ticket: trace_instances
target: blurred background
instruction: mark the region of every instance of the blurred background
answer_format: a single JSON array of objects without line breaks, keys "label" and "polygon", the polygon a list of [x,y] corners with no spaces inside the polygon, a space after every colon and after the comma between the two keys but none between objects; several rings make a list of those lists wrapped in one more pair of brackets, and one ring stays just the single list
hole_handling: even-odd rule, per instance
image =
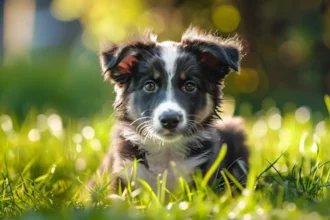
[{"label": "blurred background", "polygon": [[109,113],[113,110],[111,106],[114,96],[110,83],[103,81],[98,63],[97,53],[100,44],[106,40],[117,42],[129,38],[132,32],[141,32],[146,28],[152,28],[159,36],[159,40],[179,40],[183,31],[191,24],[207,30],[212,30],[225,37],[239,34],[243,40],[246,55],[242,62],[241,75],[231,74],[227,79],[225,93],[228,100],[236,105],[235,113],[248,115],[275,105],[287,112],[301,106],[307,106],[320,121],[327,112],[324,102],[324,95],[330,93],[330,2],[325,0],[265,0],[261,1],[231,0],[169,0],[163,1],[151,0],[0,0],[0,112],[12,112],[21,120],[32,110],[45,111],[51,108],[68,117],[86,117],[98,113]]}]

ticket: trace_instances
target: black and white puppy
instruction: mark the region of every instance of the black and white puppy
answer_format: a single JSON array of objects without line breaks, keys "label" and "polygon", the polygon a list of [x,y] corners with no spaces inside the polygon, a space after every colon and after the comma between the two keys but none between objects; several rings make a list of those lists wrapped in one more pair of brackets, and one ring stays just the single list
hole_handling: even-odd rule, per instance
[{"label": "black and white puppy", "polygon": [[[216,158],[222,145],[226,143],[228,147],[227,153],[218,170],[226,167],[237,179],[246,180],[247,168],[248,150],[244,143],[245,139],[241,124],[241,119],[235,117],[226,122],[220,119],[218,112],[222,99],[221,91],[224,79],[231,70],[238,71],[241,57],[241,45],[237,39],[224,39],[208,34],[203,33],[194,28],[189,28],[183,35],[180,42],[157,42],[156,36],[150,33],[131,42],[125,42],[118,45],[112,44],[100,53],[100,62],[105,78],[115,83],[116,99],[114,104],[117,120],[113,133],[111,148],[101,164],[101,172],[109,172],[117,178],[112,182],[113,192],[116,192],[118,184],[127,185],[127,173],[120,174],[123,169],[135,159],[140,159],[137,168],[136,177],[143,179],[155,190],[157,189],[157,177],[166,170],[168,171],[167,188],[174,189],[177,181],[177,172],[189,182],[193,181],[192,176],[199,168],[203,176]],[[216,172],[210,182],[221,176]],[[171,164],[176,163],[175,170]]]}]

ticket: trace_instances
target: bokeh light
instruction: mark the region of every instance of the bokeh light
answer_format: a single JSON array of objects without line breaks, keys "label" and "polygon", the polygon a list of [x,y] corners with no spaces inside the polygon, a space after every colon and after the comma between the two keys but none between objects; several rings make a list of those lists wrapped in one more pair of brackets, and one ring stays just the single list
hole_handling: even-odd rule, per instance
[{"label": "bokeh light", "polygon": [[86,169],[87,164],[85,159],[83,158],[78,158],[76,161],[75,166],[77,170],[81,171]]},{"label": "bokeh light", "polygon": [[303,107],[298,108],[295,113],[295,117],[296,121],[302,124],[306,123],[307,122],[308,122],[311,116],[310,111],[308,107],[303,106]]},{"label": "bokeh light", "polygon": [[133,1],[129,0],[115,1],[97,0],[93,1],[79,0],[70,1],[58,0],[54,0],[51,7],[51,11],[54,17],[60,20],[66,21],[80,18],[85,28],[82,39],[86,46],[93,49],[98,49],[100,43],[104,42],[107,39],[111,39],[111,41],[117,42],[127,37],[127,31],[138,31],[139,27],[157,27],[157,30],[162,30],[162,18],[152,11],[145,11],[146,9],[143,1],[139,0]]},{"label": "bokeh light", "polygon": [[38,130],[39,129],[31,129],[28,134],[28,137],[30,141],[35,142],[40,140],[40,134]]},{"label": "bokeh light", "polygon": [[82,130],[82,134],[84,138],[88,139],[92,139],[95,135],[95,133],[94,129],[90,126],[85,126]]},{"label": "bokeh light", "polygon": [[76,152],[79,153],[82,151],[82,145],[78,144],[76,146]]},{"label": "bokeh light", "polygon": [[282,119],[281,115],[277,113],[278,114],[271,115],[268,120],[268,124],[271,129],[273,130],[277,130],[281,128],[282,123]]},{"label": "bokeh light", "polygon": [[259,78],[258,74],[256,70],[251,68],[243,68],[240,72],[240,74],[235,76],[235,83],[236,89],[243,93],[251,93],[257,90],[259,83]]},{"label": "bokeh light", "polygon": [[185,201],[179,203],[179,207],[181,210],[185,210],[188,209],[189,205],[189,203]]},{"label": "bokeh light", "polygon": [[258,137],[262,137],[266,135],[267,133],[267,129],[268,131],[267,125],[265,121],[261,119],[259,119],[253,126],[253,127],[252,131],[255,136]]},{"label": "bokeh light", "polygon": [[213,22],[218,29],[222,32],[227,33],[232,32],[237,29],[240,23],[240,18],[241,20],[240,14],[236,7],[232,5],[222,5],[218,7],[213,11],[212,18]]},{"label": "bokeh light", "polygon": [[56,138],[61,138],[63,134],[62,131],[62,120],[60,116],[56,114],[51,114],[47,119],[47,123],[50,129],[54,136],[58,137]]},{"label": "bokeh light", "polygon": [[75,142],[73,143],[80,144],[82,142],[83,138],[81,134],[77,133],[73,135],[72,140]]},{"label": "bokeh light", "polygon": [[307,55],[305,48],[304,50],[304,46],[301,42],[293,40],[288,40],[281,45],[279,49],[279,55],[281,60],[287,65],[296,65],[303,61]]},{"label": "bokeh light", "polygon": [[316,125],[315,129],[315,133],[319,136],[324,136],[326,133],[326,126],[325,121],[321,121]]},{"label": "bokeh light", "polygon": [[102,147],[101,142],[97,139],[93,139],[90,144],[91,144],[91,148],[95,151],[100,151]]},{"label": "bokeh light", "polygon": [[55,18],[65,21],[70,21],[76,19],[78,19],[83,13],[86,7],[88,7],[88,1],[84,0],[68,0],[70,1],[62,0],[57,0],[52,2],[51,8],[51,12]]},{"label": "bokeh light", "polygon": [[4,132],[8,132],[12,130],[13,128],[13,123],[10,117],[11,116],[6,115],[2,115],[0,118],[1,127]]}]

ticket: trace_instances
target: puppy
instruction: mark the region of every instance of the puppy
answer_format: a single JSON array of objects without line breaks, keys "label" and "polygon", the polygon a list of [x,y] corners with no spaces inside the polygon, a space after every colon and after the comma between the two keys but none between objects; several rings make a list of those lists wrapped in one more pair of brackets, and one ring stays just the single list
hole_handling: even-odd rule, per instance
[{"label": "puppy", "polygon": [[242,120],[237,117],[227,121],[221,120],[218,111],[222,101],[222,92],[223,82],[226,76],[231,70],[238,71],[241,58],[241,44],[236,38],[224,39],[202,32],[195,28],[189,28],[183,35],[180,42],[158,42],[155,35],[148,33],[134,41],[124,42],[118,45],[112,44],[101,52],[99,57],[104,77],[115,84],[116,98],[114,104],[116,115],[116,124],[113,130],[112,143],[109,151],[103,161],[100,169],[101,173],[111,173],[111,191],[116,194],[119,184],[124,188],[130,179],[132,161],[137,158],[136,177],[145,180],[156,192],[157,188],[157,177],[167,170],[167,188],[171,190],[175,189],[179,175],[185,178],[188,182],[192,184],[192,175],[199,169],[204,176],[218,155],[223,144],[227,144],[227,153],[219,168],[210,180],[209,184],[222,176],[218,171],[226,167],[234,177],[243,182],[246,180],[247,170],[248,150],[245,144],[245,138],[241,124]]}]

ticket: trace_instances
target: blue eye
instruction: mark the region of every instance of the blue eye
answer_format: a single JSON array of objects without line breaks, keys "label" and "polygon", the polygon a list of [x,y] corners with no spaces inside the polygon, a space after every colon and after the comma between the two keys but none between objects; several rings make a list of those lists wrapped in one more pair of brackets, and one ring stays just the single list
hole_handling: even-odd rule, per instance
[{"label": "blue eye", "polygon": [[150,80],[149,80],[145,82],[144,86],[144,90],[148,92],[152,92],[156,91],[157,87],[154,81]]},{"label": "blue eye", "polygon": [[197,91],[197,86],[195,82],[191,81],[187,81],[184,85],[182,89],[184,90],[182,91],[189,93],[193,93]]}]

